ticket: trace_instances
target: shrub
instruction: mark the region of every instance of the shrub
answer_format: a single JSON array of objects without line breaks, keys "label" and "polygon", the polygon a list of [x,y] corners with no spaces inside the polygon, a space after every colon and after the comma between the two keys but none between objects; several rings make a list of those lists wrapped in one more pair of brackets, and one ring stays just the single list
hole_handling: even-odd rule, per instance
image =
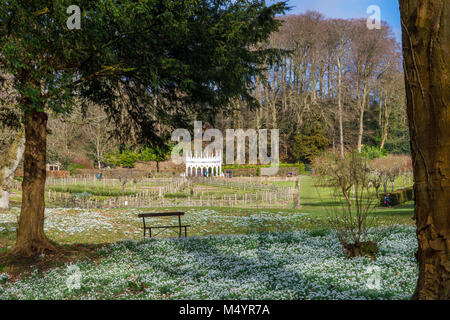
[{"label": "shrub", "polygon": [[139,158],[139,154],[136,152],[128,150],[124,150],[126,151],[119,152],[115,152],[107,153],[105,157],[106,162],[111,163],[115,166],[120,166],[132,168],[134,167],[135,163]]},{"label": "shrub", "polygon": [[292,157],[294,161],[305,161],[309,163],[315,157],[326,149],[330,145],[330,140],[326,137],[319,133],[312,135],[298,135],[294,137],[294,141],[292,144],[290,152]]},{"label": "shrub", "polygon": [[343,246],[348,257],[369,256],[373,258],[377,252],[377,244],[370,241],[366,241],[369,225],[368,220],[369,214],[375,210],[376,203],[370,190],[369,182],[370,178],[367,159],[355,151],[342,158],[332,153],[327,153],[315,158],[313,162],[313,166],[322,180],[324,184],[332,187],[331,196],[338,206],[332,206],[333,216],[331,220],[332,227],[336,230],[338,238]]},{"label": "shrub", "polygon": [[315,115],[310,114],[300,129],[294,136],[289,146],[289,152],[291,159],[295,162],[303,162],[310,163],[316,156],[325,151],[330,144],[330,140],[326,137],[326,125],[324,120],[315,116]]}]

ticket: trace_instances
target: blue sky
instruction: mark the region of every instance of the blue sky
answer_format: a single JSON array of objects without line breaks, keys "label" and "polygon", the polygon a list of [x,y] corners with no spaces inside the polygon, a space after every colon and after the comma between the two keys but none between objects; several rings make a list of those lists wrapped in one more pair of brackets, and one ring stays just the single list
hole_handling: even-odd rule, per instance
[{"label": "blue sky", "polygon": [[381,10],[381,19],[387,22],[391,27],[396,36],[397,40],[401,41],[401,33],[400,14],[397,0],[289,0],[288,3],[292,8],[288,14],[304,13],[308,10],[313,10],[318,11],[330,18],[342,18],[346,19],[353,18],[368,18],[369,16],[366,12],[368,7],[371,5],[378,5]]}]

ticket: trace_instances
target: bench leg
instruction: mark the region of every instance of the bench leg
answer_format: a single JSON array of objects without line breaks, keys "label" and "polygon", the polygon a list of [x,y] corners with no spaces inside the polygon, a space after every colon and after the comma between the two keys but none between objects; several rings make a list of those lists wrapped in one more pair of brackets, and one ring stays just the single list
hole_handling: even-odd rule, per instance
[{"label": "bench leg", "polygon": [[152,229],[150,227],[149,232],[149,238],[153,237],[152,236],[151,231]]},{"label": "bench leg", "polygon": [[185,231],[184,229],[185,233],[185,237],[187,237],[187,227],[186,226],[184,227]]},{"label": "bench leg", "polygon": [[145,241],[146,230],[145,217],[142,217],[144,232],[143,238]]}]

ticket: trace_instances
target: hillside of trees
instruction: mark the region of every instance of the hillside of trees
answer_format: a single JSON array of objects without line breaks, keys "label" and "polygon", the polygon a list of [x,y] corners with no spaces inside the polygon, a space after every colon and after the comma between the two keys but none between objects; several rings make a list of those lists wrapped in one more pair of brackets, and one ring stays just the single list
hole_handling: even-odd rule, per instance
[{"label": "hillside of trees", "polygon": [[395,39],[389,26],[383,25],[381,30],[367,30],[366,20],[351,20],[329,19],[316,12],[309,12],[302,15],[292,15],[284,17],[285,21],[278,33],[273,34],[267,46],[281,51],[281,60],[272,64],[268,61],[264,78],[257,79],[257,84],[253,92],[263,107],[257,110],[251,110],[244,102],[236,101],[232,117],[224,113],[218,116],[218,128],[252,127],[257,129],[264,128],[280,128],[280,157],[284,160],[309,162],[316,153],[326,148],[341,152],[355,148],[359,150],[375,148],[379,150],[385,149],[388,153],[409,153],[409,143],[403,75],[400,45]]}]

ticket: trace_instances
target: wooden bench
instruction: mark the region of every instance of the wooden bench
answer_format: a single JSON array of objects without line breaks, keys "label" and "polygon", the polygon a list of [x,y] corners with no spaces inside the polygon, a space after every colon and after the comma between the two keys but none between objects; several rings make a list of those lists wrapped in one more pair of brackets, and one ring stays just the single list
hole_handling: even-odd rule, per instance
[{"label": "wooden bench", "polygon": [[[152,229],[166,229],[177,228],[178,230],[179,237],[181,237],[182,233],[182,229],[184,228],[184,234],[186,238],[187,236],[187,227],[189,227],[189,225],[182,225],[181,221],[181,217],[186,213],[182,212],[164,212],[162,213],[147,213],[139,214],[138,217],[143,219],[144,239],[145,239],[146,234],[146,230],[149,230],[149,236],[151,239],[152,235]],[[178,218],[178,225],[164,226],[146,226],[145,218],[166,217],[173,217],[175,216],[179,217]]]}]

